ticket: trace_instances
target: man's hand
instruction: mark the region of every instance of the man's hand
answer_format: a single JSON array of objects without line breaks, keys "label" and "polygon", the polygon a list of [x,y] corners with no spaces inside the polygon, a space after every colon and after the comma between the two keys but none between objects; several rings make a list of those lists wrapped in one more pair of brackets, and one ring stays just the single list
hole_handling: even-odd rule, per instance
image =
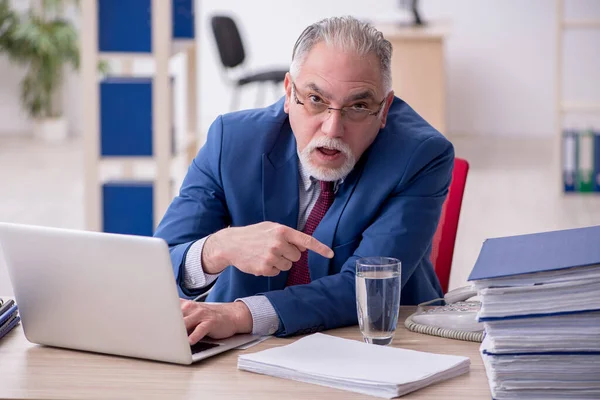
[{"label": "man's hand", "polygon": [[283,225],[271,222],[264,222],[244,227],[227,228],[217,232],[209,237],[205,242],[202,254],[202,263],[204,272],[211,274],[218,274],[230,264],[242,271],[257,276],[276,276],[282,271],[287,271],[292,267],[292,263],[300,259],[301,253],[309,249],[327,258],[332,258],[334,254],[331,249],[314,238],[301,232]]},{"label": "man's hand", "polygon": [[196,343],[205,336],[215,339],[222,339],[230,337],[238,333],[252,333],[252,317],[250,312],[246,305],[240,301],[232,303],[213,304],[201,303],[181,299],[181,307],[183,316],[189,339],[190,346]]}]

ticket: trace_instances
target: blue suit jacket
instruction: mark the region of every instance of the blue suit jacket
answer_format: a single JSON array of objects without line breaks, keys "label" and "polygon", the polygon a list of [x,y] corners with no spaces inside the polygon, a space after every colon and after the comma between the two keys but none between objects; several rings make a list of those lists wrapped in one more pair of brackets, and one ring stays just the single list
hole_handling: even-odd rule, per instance
[{"label": "blue suit jacket", "polygon": [[[287,272],[274,277],[259,277],[244,273],[231,265],[220,275],[206,301],[229,302],[241,297],[263,294],[270,300],[280,319],[279,336],[313,332],[357,323],[355,296],[355,260],[367,256],[385,256],[399,258],[402,263],[402,304],[415,304],[440,296],[441,289],[429,258],[432,240],[451,178],[454,155],[452,144],[397,97],[390,108],[386,125],[339,188],[334,202],[312,236],[334,250],[335,256],[330,260],[310,251],[309,256],[310,284],[285,288]],[[218,117],[209,130],[207,141],[190,166],[179,193],[168,209],[155,234],[168,242],[176,280],[182,297],[188,298],[200,294],[183,289],[182,278],[186,253],[193,242],[228,226],[244,226],[266,221],[277,222],[296,229],[299,205],[298,160],[296,142],[281,100],[268,108],[238,112]]]}]

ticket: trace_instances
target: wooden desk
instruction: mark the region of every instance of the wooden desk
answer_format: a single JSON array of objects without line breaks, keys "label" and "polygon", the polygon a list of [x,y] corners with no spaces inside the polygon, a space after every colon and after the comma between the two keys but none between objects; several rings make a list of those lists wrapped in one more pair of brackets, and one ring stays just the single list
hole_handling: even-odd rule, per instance
[{"label": "wooden desk", "polygon": [[[253,352],[290,343],[297,338],[278,339],[272,338],[245,351],[234,350],[189,366],[182,366],[39,346],[27,342],[20,325],[0,341],[0,399],[45,399],[49,398],[72,399],[156,398],[183,399],[320,399],[374,399],[369,396],[320,386],[265,376],[237,370],[237,356],[246,352]],[[414,392],[404,397],[408,399],[456,400],[489,399],[490,394],[484,369],[478,350],[478,344],[422,335],[407,331],[402,324],[398,329],[392,346],[439,353],[469,356],[471,360],[471,371],[467,374]],[[329,331],[325,333],[352,339],[360,339],[360,333],[357,326]],[[402,308],[401,314],[402,322],[414,308]]]},{"label": "wooden desk", "polygon": [[444,41],[450,29],[445,25],[432,23],[423,27],[402,26],[390,24],[377,26],[387,40],[391,42],[393,49],[391,65],[393,85],[393,89],[396,95],[404,100],[427,121],[442,133],[446,135],[446,90]]}]

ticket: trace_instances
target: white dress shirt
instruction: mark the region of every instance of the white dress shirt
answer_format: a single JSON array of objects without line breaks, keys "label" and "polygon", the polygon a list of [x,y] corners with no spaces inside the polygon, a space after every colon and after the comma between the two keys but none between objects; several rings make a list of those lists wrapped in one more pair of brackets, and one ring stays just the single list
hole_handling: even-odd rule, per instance
[{"label": "white dress shirt", "polygon": [[[259,335],[267,335],[274,334],[279,328],[279,318],[271,303],[265,296],[259,295],[237,299],[235,300],[244,302],[251,312],[253,323],[253,328],[252,333]],[[207,286],[218,278],[218,274],[208,274],[203,271],[201,260],[202,249],[208,236],[195,242],[190,248],[186,256],[183,280],[184,286],[188,289],[199,289]],[[315,178],[311,177],[299,161],[298,163],[299,175],[299,210],[297,224],[297,230],[302,231],[311,212],[320,194],[321,189]],[[334,188],[336,192],[338,187],[343,180],[336,182]]]}]

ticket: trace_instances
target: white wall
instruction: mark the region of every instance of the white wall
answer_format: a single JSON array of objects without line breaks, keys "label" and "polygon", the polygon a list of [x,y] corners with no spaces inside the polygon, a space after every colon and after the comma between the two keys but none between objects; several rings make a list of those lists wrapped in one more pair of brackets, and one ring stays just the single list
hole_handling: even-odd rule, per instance
[{"label": "white wall", "polygon": [[[452,21],[452,32],[447,42],[447,85],[448,125],[450,134],[525,136],[549,136],[554,134],[555,114],[556,15],[555,2],[550,0],[425,0],[420,3],[425,19],[442,19]],[[207,22],[211,13],[232,12],[242,26],[251,68],[274,65],[288,65],[295,40],[305,26],[323,17],[334,15],[350,14],[375,21],[404,17],[394,0],[365,1],[319,0],[285,3],[275,0],[256,0],[249,2],[230,0],[204,0],[200,11],[204,25],[202,30],[201,53],[202,76],[200,81],[202,126],[206,129],[218,114],[229,110],[229,93],[218,72],[219,63]],[[575,68],[567,68],[569,94],[574,98],[589,97],[593,94],[600,100],[600,72],[595,76],[590,73],[600,61],[600,55],[590,53],[598,47],[600,37],[588,34],[578,37],[575,44],[581,51],[570,59],[577,62]],[[600,16],[600,1],[588,0],[566,0],[569,15],[581,17]],[[244,99],[244,106],[253,107],[254,92],[250,90]],[[591,62],[581,62],[585,57],[592,58]]]},{"label": "white wall", "polygon": [[[448,128],[450,135],[548,136],[554,134],[555,112],[555,77],[556,65],[555,42],[555,2],[549,0],[423,0],[420,5],[425,19],[444,19],[452,22],[452,31],[447,43],[447,86]],[[199,59],[201,75],[199,80],[200,102],[200,125],[205,131],[218,114],[228,111],[230,102],[229,91],[219,72],[220,65],[209,29],[208,17],[214,13],[225,12],[233,14],[239,22],[246,45],[249,69],[254,70],[264,66],[289,66],[292,47],[298,35],[308,24],[327,16],[349,14],[375,21],[408,18],[398,8],[396,0],[308,0],[289,2],[274,0],[198,0],[198,30],[200,37]],[[565,94],[574,99],[600,101],[600,73],[594,75],[600,68],[600,52],[594,51],[600,42],[600,31],[570,34],[566,37],[567,53],[565,64]],[[11,66],[0,55],[0,134],[24,132],[31,128],[26,116],[20,111],[18,85],[22,72]],[[71,121],[72,131],[81,131],[79,78],[74,74],[67,79],[64,98],[65,112]],[[600,17],[600,0],[566,0],[568,14],[575,17]],[[254,107],[255,91],[251,87],[243,94],[241,107]],[[275,98],[271,92],[269,101]]]},{"label": "white wall", "polygon": [[[422,13],[426,19],[442,19],[452,21],[452,32],[447,42],[447,105],[449,134],[455,134],[522,136],[549,136],[554,134],[555,114],[556,34],[555,26],[556,12],[554,0],[426,0],[421,2]],[[328,1],[306,0],[283,6],[276,0],[257,0],[250,2],[240,2],[233,0],[203,0],[201,13],[203,22],[214,12],[229,11],[242,23],[250,58],[250,67],[257,68],[263,65],[288,65],[293,42],[305,26],[323,17],[332,15],[351,14],[375,21],[406,17],[400,12],[396,1],[386,0],[373,2],[336,0]],[[576,40],[567,40],[569,56],[565,71],[565,91],[571,98],[600,99],[600,72],[594,77],[595,66],[600,64],[600,56],[592,53],[598,46],[600,36],[588,33],[579,33]],[[228,92],[218,73],[218,60],[211,37],[207,36],[208,26],[205,22],[201,47],[202,75],[201,79],[202,125],[206,128],[219,113],[226,111],[229,104]],[[600,16],[600,2],[592,0],[567,0],[567,13],[574,17]],[[252,107],[254,93],[250,91],[244,100],[245,107]]]},{"label": "white wall", "polygon": [[550,135],[554,134],[555,84],[555,1],[541,0],[488,0],[482,1],[424,1],[424,14],[432,18],[449,17],[454,25],[447,44],[447,114],[450,134],[507,135]]}]

